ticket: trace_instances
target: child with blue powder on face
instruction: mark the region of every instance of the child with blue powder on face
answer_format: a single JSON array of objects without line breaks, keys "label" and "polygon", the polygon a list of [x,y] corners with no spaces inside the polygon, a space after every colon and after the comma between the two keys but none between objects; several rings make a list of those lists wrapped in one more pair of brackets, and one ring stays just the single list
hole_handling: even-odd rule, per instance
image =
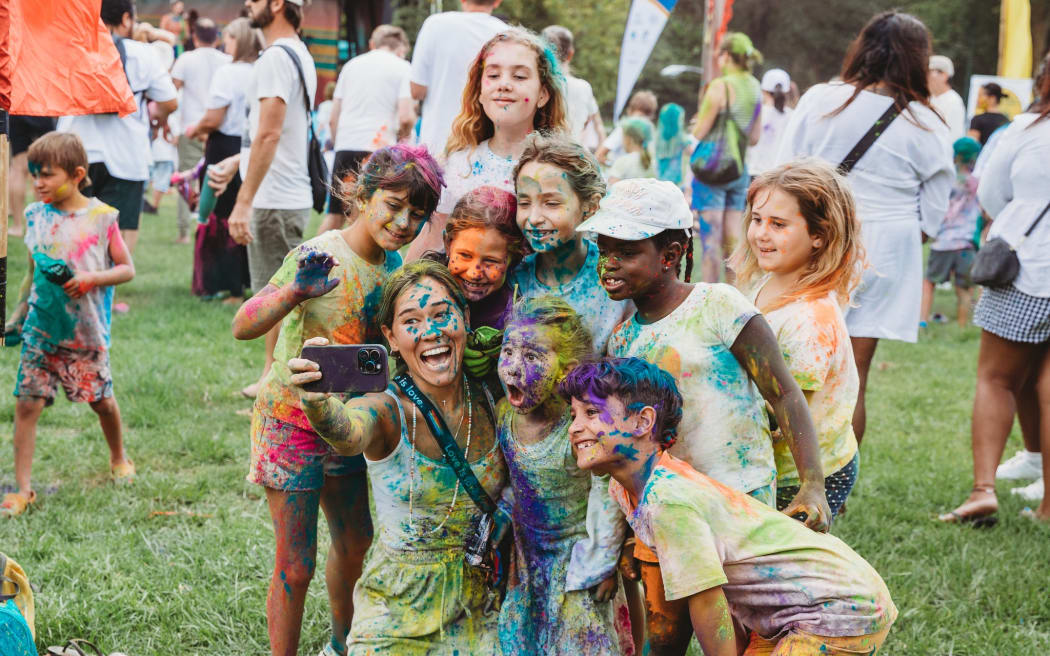
[{"label": "child with blue powder on face", "polygon": [[332,620],[331,640],[325,653],[343,654],[353,613],[352,592],[372,537],[364,459],[339,455],[315,432],[303,410],[287,362],[298,355],[307,339],[320,336],[335,344],[376,343],[381,338],[376,321],[384,280],[402,264],[398,250],[412,241],[435,208],[443,185],[441,169],[424,147],[397,145],[375,151],[363,164],[352,196],[345,201],[357,204],[358,218],[345,229],[325,232],[292,250],[266,287],[241,306],[232,324],[237,339],[255,339],[280,323],[274,365],[262,383],[253,409],[251,433],[251,466],[248,480],[264,486],[274,526],[277,545],[267,604],[267,616],[272,652],[296,653],[305,598],[316,560],[318,508],[325,510],[332,541],[326,572]]},{"label": "child with blue powder on face", "polygon": [[562,135],[533,134],[529,137],[515,172],[517,201],[517,222],[534,253],[525,258],[516,270],[512,281],[521,297],[554,295],[564,299],[584,320],[597,354],[603,354],[610,334],[629,312],[629,304],[623,300],[614,300],[602,291],[597,271],[599,255],[597,245],[575,228],[595,211],[606,189],[597,161],[585,148]]},{"label": "child with blue powder on face", "polygon": [[[631,299],[636,309],[610,336],[608,354],[640,357],[669,371],[685,394],[685,433],[672,452],[701,472],[730,487],[774,506],[776,473],[772,441],[763,399],[772,407],[801,477],[800,490],[784,513],[804,513],[807,526],[826,532],[830,521],[816,432],[803,394],[791,376],[772,330],[758,311],[739,291],[725,284],[687,283],[678,278],[682,258],[686,258],[685,279],[690,280],[692,265],[691,212],[681,192],[672,182],[638,179],[613,184],[594,216],[577,228],[598,233],[601,284],[612,299]],[[642,544],[636,544],[625,573],[631,578],[638,578],[633,559],[642,561],[640,575],[646,590],[650,644],[655,654],[684,654],[689,642],[688,608],[683,604],[666,602],[656,556]]]},{"label": "child with blue powder on face", "polygon": [[667,601],[687,607],[690,627],[707,656],[874,655],[882,645],[898,613],[885,584],[873,567],[838,538],[815,532],[753,498],[704,475],[669,452],[684,418],[683,401],[672,375],[638,358],[609,359],[576,367],[559,386],[559,392],[571,403],[569,432],[581,469],[611,474],[610,492],[623,509],[638,539],[653,549],[659,560],[661,577]]},{"label": "child with blue powder on face", "polygon": [[519,655],[606,655],[634,653],[624,595],[615,571],[626,529],[622,514],[608,494],[608,477],[595,477],[577,468],[568,435],[568,406],[554,389],[570,370],[593,353],[590,338],[581,318],[564,300],[551,296],[521,299],[515,306],[507,326],[497,369],[507,397],[498,406],[498,437],[509,471],[511,508],[516,548],[516,581],[512,579],[500,612],[499,633],[504,656]]},{"label": "child with blue powder on face", "polygon": [[[859,377],[842,310],[859,280],[863,255],[854,199],[845,178],[823,161],[804,158],[757,175],[749,190],[743,230],[745,237],[729,264],[737,275],[737,283],[762,312],[775,334],[790,372],[805,394],[818,436],[827,499],[833,516],[839,512],[856,481],[860,454],[851,423],[859,389]],[[799,475],[786,440],[774,438],[774,454],[777,471],[777,507],[784,510],[799,490]]]},{"label": "child with blue powder on face", "polygon": [[118,211],[97,199],[84,196],[80,190],[87,186],[88,157],[80,138],[74,134],[53,132],[43,135],[28,148],[28,163],[38,201],[27,206],[25,242],[30,259],[16,308],[4,333],[20,335],[23,345],[15,387],[14,461],[17,491],[6,494],[0,507],[0,518],[20,515],[37,497],[30,483],[37,422],[45,406],[52,405],[60,384],[70,402],[87,402],[97,415],[110,452],[111,475],[118,482],[130,481],[136,471],[124,451],[120,411],[114,395],[109,360],[111,311],[114,287],[135,277],[132,259],[118,228]]}]

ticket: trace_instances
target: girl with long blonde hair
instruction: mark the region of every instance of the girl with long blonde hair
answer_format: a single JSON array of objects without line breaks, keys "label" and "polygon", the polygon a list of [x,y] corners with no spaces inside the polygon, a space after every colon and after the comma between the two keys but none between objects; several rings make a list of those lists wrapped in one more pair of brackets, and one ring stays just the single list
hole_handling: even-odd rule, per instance
[{"label": "girl with long blonde hair", "polygon": [[[857,478],[858,445],[851,425],[860,382],[842,310],[859,280],[864,256],[854,198],[844,177],[823,161],[811,157],[783,165],[759,175],[749,189],[742,228],[745,237],[731,258],[737,282],[762,313],[776,335],[791,374],[805,394],[817,433],[828,503],[833,515],[838,513]],[[778,508],[784,509],[798,491],[801,480],[785,441],[774,440]]]},{"label": "girl with long blonde hair", "polygon": [[459,199],[472,189],[488,184],[514,193],[514,169],[523,150],[525,137],[533,131],[553,132],[568,130],[564,94],[565,77],[550,46],[535,34],[522,28],[512,28],[498,34],[483,45],[470,70],[464,90],[461,111],[455,120],[445,150],[447,187],[443,193],[436,214],[409,251],[408,260],[414,259],[429,250],[441,250],[442,232],[449,215]]}]

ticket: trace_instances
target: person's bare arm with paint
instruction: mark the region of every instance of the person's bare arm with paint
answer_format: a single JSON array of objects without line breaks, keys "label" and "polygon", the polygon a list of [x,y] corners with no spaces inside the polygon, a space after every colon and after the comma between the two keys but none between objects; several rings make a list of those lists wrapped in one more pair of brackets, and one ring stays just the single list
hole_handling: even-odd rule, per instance
[{"label": "person's bare arm with paint", "polygon": [[825,495],[824,478],[816,432],[806,399],[787,367],[774,334],[765,319],[759,315],[752,318],[741,331],[730,350],[755,383],[762,395],[773,409],[779,426],[788,443],[801,479],[800,491],[783,513],[790,515],[805,513],[805,524],[813,530],[825,532],[830,528],[831,515]]},{"label": "person's bare arm with paint", "polygon": [[727,600],[721,586],[716,586],[694,595],[688,599],[689,613],[694,632],[705,656],[737,656],[739,652],[736,637],[734,624]]},{"label": "person's bare arm with paint", "polygon": [[265,334],[276,325],[299,304],[309,299],[322,296],[336,287],[340,283],[338,278],[328,279],[328,273],[337,263],[333,257],[324,252],[311,252],[301,257],[298,262],[298,269],[293,282],[280,287],[269,284],[242,305],[234,318],[232,327],[234,338],[242,340],[252,340]]}]

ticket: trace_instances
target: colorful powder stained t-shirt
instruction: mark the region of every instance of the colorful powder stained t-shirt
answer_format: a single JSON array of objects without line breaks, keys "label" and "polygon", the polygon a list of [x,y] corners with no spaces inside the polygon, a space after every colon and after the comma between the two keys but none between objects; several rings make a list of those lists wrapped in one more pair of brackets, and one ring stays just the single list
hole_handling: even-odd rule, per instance
[{"label": "colorful powder stained t-shirt", "polygon": [[974,248],[974,236],[977,231],[977,225],[981,210],[977,196],[978,179],[970,173],[958,175],[950,193],[947,213],[930,248],[937,251],[953,251]]},{"label": "colorful powder stained t-shirt", "polygon": [[86,208],[72,212],[63,212],[49,204],[34,202],[25,209],[27,224],[25,243],[34,261],[33,283],[28,301],[29,309],[23,328],[23,340],[42,348],[55,347],[84,350],[106,350],[109,346],[113,286],[96,287],[77,300],[69,297],[60,285],[48,281],[43,274],[44,267],[63,262],[74,271],[105,271],[113,266],[108,247],[118,230],[118,210],[92,197]]},{"label": "colorful powder stained t-shirt", "polygon": [[531,298],[550,294],[562,298],[580,315],[591,335],[596,354],[601,355],[605,353],[607,344],[614,328],[622,321],[629,302],[612,300],[601,285],[598,273],[599,249],[593,241],[585,240],[588,250],[585,262],[575,277],[566,283],[555,287],[547,286],[538,280],[536,274],[536,253],[526,256],[516,269],[511,280],[511,285],[517,285],[519,298]]},{"label": "colorful powder stained t-shirt", "polygon": [[[795,301],[764,314],[774,332],[791,374],[804,392],[809,392],[808,405],[817,432],[823,470],[826,476],[838,471],[852,460],[858,449],[852,426],[852,419],[859,388],[859,379],[851,345],[842,312],[834,297],[829,294],[819,298]],[[800,480],[787,440],[780,437],[773,442],[778,486],[800,485]]]},{"label": "colorful powder stained t-shirt", "polygon": [[769,640],[793,629],[820,636],[856,636],[876,633],[890,626],[898,614],[883,579],[871,565],[838,538],[810,530],[801,523],[698,472],[684,462],[664,452],[644,488],[640,502],[635,502],[618,482],[612,481],[610,491],[624,510],[638,540],[652,547],[658,555],[667,600],[681,599],[721,585],[735,619]]},{"label": "colorful powder stained t-shirt", "polygon": [[515,190],[514,169],[517,164],[517,159],[496,155],[489,147],[489,140],[484,140],[473,149],[469,148],[449,153],[444,169],[444,179],[447,185],[442,192],[436,211],[445,214],[451,214],[458,200],[475,188],[482,186],[494,186],[514,194]]},{"label": "colorful powder stained t-shirt", "polygon": [[299,258],[310,252],[321,251],[334,256],[338,263],[329,273],[329,278],[341,279],[339,285],[325,295],[302,302],[284,318],[274,352],[275,362],[260,388],[255,408],[263,414],[307,430],[313,430],[299,403],[299,394],[289,385],[290,372],[287,366],[288,359],[298,356],[306,339],[317,336],[325,337],[333,344],[379,343],[381,338],[376,319],[384,281],[389,274],[401,266],[402,260],[397,252],[387,252],[383,264],[370,264],[357,255],[348,245],[339,231],[332,230],[309,240],[289,252],[280,268],[268,283],[279,288],[294,281]]},{"label": "colorful powder stained t-shirt", "polygon": [[678,440],[671,449],[671,453],[687,462],[699,471],[735,489],[745,493],[775,482],[775,470],[769,426],[762,399],[747,373],[730,350],[740,332],[759,311],[738,291],[727,284],[697,283],[686,299],[666,317],[649,324],[639,323],[636,313],[618,327],[609,341],[609,354],[618,357],[639,357],[664,369],[674,376],[684,401]]}]

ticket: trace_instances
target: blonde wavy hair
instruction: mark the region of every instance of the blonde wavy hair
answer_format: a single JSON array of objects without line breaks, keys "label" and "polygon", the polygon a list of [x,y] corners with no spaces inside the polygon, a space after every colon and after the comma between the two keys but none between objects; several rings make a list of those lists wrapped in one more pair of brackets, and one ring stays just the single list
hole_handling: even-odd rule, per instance
[{"label": "blonde wavy hair", "polygon": [[745,289],[753,288],[764,275],[746,237],[756,199],[762,198],[775,189],[790,195],[796,200],[810,236],[822,238],[822,245],[815,249],[795,289],[762,311],[770,311],[798,300],[819,298],[830,293],[836,296],[839,303],[845,305],[860,279],[865,260],[854,198],[845,177],[829,164],[817,158],[802,158],[760,174],[752,183],[748,191],[742,226],[744,235],[730,259],[730,265],[737,275],[738,285]]},{"label": "blonde wavy hair", "polygon": [[445,150],[446,155],[457,151],[475,147],[481,142],[492,137],[494,133],[494,124],[485,114],[480,101],[482,77],[487,57],[492,48],[501,43],[515,43],[525,46],[534,52],[541,85],[548,93],[549,99],[543,107],[537,107],[533,122],[533,129],[547,131],[562,131],[568,129],[566,102],[564,96],[566,81],[555,55],[549,44],[532,32],[520,27],[516,27],[499,33],[484,44],[471,66],[463,93],[461,111],[454,121]]}]

